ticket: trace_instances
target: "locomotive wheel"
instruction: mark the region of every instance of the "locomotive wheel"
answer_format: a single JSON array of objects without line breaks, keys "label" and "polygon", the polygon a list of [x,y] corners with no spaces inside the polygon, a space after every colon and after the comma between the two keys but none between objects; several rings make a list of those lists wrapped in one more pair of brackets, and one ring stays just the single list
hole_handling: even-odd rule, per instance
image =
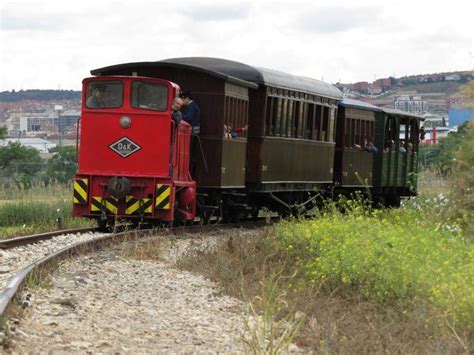
[{"label": "locomotive wheel", "polygon": [[107,220],[99,219],[97,219],[98,228],[100,232],[108,232]]},{"label": "locomotive wheel", "polygon": [[377,200],[378,204],[381,206],[388,208],[396,208],[400,207],[401,200],[400,196],[396,193],[391,193],[383,196],[380,196]]},{"label": "locomotive wheel", "polygon": [[252,206],[252,210],[250,214],[252,220],[257,220],[258,218],[258,217],[260,210],[257,206]]}]

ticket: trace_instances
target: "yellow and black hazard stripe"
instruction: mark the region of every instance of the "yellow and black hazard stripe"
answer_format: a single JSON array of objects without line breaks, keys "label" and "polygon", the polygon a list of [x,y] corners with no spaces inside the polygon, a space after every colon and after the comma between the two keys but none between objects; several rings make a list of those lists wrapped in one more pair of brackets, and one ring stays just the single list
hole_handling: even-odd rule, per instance
[{"label": "yellow and black hazard stripe", "polygon": [[152,199],[149,198],[139,199],[129,195],[127,195],[126,198],[126,207],[125,214],[129,215],[134,214],[140,213],[140,209],[143,213],[147,213],[151,214],[152,212]]},{"label": "yellow and black hazard stripe", "polygon": [[158,209],[170,209],[170,195],[171,189],[170,185],[160,184],[156,184],[155,204],[155,208]]},{"label": "yellow and black hazard stripe", "polygon": [[105,211],[113,214],[117,214],[118,210],[118,199],[115,197],[110,196],[112,197],[103,198],[99,196],[92,196],[91,205],[91,212],[101,212],[104,207]]},{"label": "yellow and black hazard stripe", "polygon": [[87,203],[88,195],[88,181],[87,177],[82,179],[74,179],[74,183],[73,184],[74,188],[73,201],[74,204],[85,204]]}]

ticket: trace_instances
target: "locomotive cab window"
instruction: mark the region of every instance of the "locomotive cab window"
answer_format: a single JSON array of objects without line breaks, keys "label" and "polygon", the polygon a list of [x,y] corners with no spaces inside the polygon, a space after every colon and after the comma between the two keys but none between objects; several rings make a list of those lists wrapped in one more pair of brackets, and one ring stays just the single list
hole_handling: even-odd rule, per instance
[{"label": "locomotive cab window", "polygon": [[166,111],[168,104],[168,89],[166,85],[147,82],[141,81],[133,81],[131,88],[131,106],[135,108],[145,109],[149,110],[158,111]]},{"label": "locomotive cab window", "polygon": [[86,92],[86,107],[96,109],[112,108],[116,108],[121,106],[123,102],[123,83],[120,81],[91,81],[87,83]]}]

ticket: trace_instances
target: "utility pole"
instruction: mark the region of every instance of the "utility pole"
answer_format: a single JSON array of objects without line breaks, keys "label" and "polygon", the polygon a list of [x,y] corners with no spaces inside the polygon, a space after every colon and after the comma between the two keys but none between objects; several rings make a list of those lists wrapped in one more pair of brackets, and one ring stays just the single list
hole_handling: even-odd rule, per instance
[{"label": "utility pole", "polygon": [[55,105],[54,108],[55,111],[57,111],[58,121],[58,129],[59,143],[59,147],[62,147],[62,132],[61,127],[60,114],[62,109],[63,111],[63,106],[61,105]]}]

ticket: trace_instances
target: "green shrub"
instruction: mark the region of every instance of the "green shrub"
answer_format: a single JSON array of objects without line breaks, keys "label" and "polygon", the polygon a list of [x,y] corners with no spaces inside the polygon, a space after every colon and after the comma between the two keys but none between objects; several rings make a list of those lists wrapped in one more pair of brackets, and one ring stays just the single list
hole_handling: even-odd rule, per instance
[{"label": "green shrub", "polygon": [[398,210],[374,211],[354,204],[343,214],[334,208],[327,209],[319,218],[309,221],[281,222],[276,229],[281,248],[287,250],[296,260],[310,282],[317,283],[324,281],[329,284],[342,285],[359,292],[367,298],[383,302],[395,301],[425,303],[430,305],[442,316],[452,321],[460,321],[473,327],[474,321],[474,245],[464,238],[462,231],[458,224],[440,217],[450,202],[443,196],[428,199],[418,198]]},{"label": "green shrub", "polygon": [[464,138],[458,149],[455,153],[453,171],[451,179],[452,183],[451,185],[450,198],[457,203],[451,211],[452,217],[459,219],[466,230],[466,233],[472,236],[474,233],[474,223],[472,219],[474,212],[474,122],[471,121],[464,133]]}]

